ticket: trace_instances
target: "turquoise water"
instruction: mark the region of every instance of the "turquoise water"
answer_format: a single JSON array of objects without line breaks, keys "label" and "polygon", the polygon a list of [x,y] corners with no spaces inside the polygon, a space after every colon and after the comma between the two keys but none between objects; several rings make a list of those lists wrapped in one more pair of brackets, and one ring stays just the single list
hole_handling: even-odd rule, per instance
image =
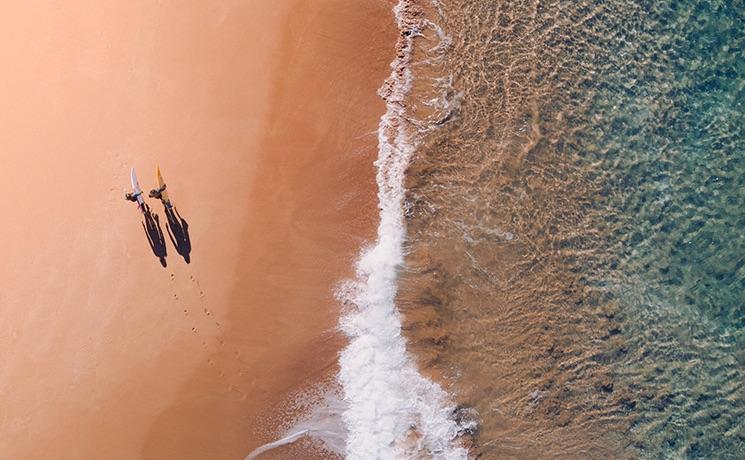
[{"label": "turquoise water", "polygon": [[741,1],[510,1],[498,2],[441,1],[441,24],[452,39],[448,64],[458,108],[446,125],[427,135],[412,164],[409,183],[410,287],[403,286],[411,305],[434,312],[428,326],[412,326],[412,348],[422,350],[451,381],[462,402],[479,410],[483,427],[474,439],[474,451],[490,457],[608,456],[623,458],[745,458],[745,67],[745,3]]},{"label": "turquoise water", "polygon": [[745,6],[740,2],[647,2],[637,16],[604,45],[614,50],[602,66],[589,112],[594,127],[577,136],[577,148],[584,162],[592,163],[593,180],[601,186],[599,199],[591,209],[594,227],[600,230],[605,265],[593,268],[590,283],[603,289],[622,305],[620,318],[629,349],[616,365],[617,378],[628,382],[639,397],[632,424],[639,449],[651,456],[664,454],[691,457],[742,458],[745,454],[745,137],[742,130],[745,125]]}]

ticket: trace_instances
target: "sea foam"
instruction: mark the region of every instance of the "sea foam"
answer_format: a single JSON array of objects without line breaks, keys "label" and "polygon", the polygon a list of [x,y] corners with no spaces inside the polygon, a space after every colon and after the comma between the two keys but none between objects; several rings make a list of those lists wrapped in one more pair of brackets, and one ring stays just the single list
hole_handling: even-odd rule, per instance
[{"label": "sea foam", "polygon": [[431,457],[441,459],[465,459],[468,453],[457,440],[462,428],[452,419],[453,407],[445,391],[437,384],[421,375],[406,348],[406,342],[401,330],[401,319],[396,307],[397,273],[404,261],[405,226],[403,205],[405,194],[404,181],[406,169],[415,150],[417,129],[407,116],[405,101],[412,88],[413,78],[411,63],[414,40],[427,25],[420,12],[412,14],[410,1],[402,0],[393,8],[400,32],[396,59],[391,63],[392,71],[379,93],[386,101],[386,112],[381,119],[378,131],[379,156],[376,162],[380,221],[375,244],[363,250],[356,266],[356,278],[343,284],[337,295],[347,307],[341,319],[341,327],[351,341],[340,355],[340,370],[338,378],[346,404],[342,416],[347,432],[346,457],[350,459],[387,459]]},{"label": "sea foam", "polygon": [[[448,395],[439,385],[420,374],[412,357],[408,354],[401,327],[401,319],[395,303],[398,271],[403,264],[406,232],[404,221],[405,173],[416,147],[418,136],[442,124],[457,107],[459,95],[452,91],[452,77],[432,78],[431,93],[418,103],[433,109],[419,120],[405,109],[414,102],[411,97],[414,78],[413,65],[431,65],[449,44],[449,39],[438,25],[426,18],[423,11],[411,0],[401,0],[393,9],[400,32],[391,73],[378,92],[387,104],[378,128],[378,158],[376,162],[380,221],[375,243],[363,250],[356,264],[356,277],[341,284],[336,297],[346,306],[339,325],[351,341],[340,355],[340,369],[337,379],[340,388],[318,388],[327,395],[307,414],[286,430],[283,438],[257,448],[246,459],[253,459],[262,453],[307,437],[320,441],[326,450],[342,454],[349,460],[374,460],[431,458],[445,460],[466,459],[468,452],[459,442],[460,434],[474,429],[474,422],[461,426],[453,420],[454,408]],[[424,38],[427,31],[432,32],[438,44],[425,50],[423,61],[412,63],[415,38]]]}]

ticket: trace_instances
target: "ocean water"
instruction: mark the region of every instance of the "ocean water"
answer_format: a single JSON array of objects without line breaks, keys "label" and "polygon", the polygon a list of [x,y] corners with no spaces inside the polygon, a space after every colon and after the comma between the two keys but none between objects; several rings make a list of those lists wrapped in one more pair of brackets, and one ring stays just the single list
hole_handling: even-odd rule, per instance
[{"label": "ocean water", "polygon": [[[488,458],[609,457],[614,458],[745,458],[745,22],[745,4],[741,1],[499,1],[441,0],[428,12],[448,38],[442,62],[418,83],[406,105],[411,113],[448,106],[447,115],[422,128],[406,177],[406,269],[401,273],[398,300],[409,345],[424,372],[438,376],[457,402],[478,412],[480,429],[469,441],[472,452]],[[436,90],[442,94],[435,104],[429,94]]]}]

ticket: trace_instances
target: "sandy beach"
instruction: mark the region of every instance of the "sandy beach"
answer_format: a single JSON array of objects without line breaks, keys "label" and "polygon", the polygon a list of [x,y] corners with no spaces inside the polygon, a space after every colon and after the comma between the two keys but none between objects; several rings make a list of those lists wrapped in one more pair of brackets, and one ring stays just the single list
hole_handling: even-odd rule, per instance
[{"label": "sandy beach", "polygon": [[[4,252],[0,272],[0,458],[129,459],[237,459],[271,439],[287,418],[286,398],[334,373],[338,351],[344,341],[335,330],[339,308],[332,295],[336,282],[349,275],[360,246],[374,237],[377,215],[374,174],[377,121],[385,107],[375,92],[388,72],[396,34],[388,2],[319,0],[189,2],[30,2],[6,8],[0,22],[7,39],[0,42],[0,59],[6,64],[0,112],[1,214],[0,239]],[[168,240],[165,269],[152,253],[135,206],[122,198],[133,165],[145,190],[155,187],[155,165],[160,165],[177,209],[188,224],[191,248],[188,265]],[[167,233],[162,204],[147,200]]]}]

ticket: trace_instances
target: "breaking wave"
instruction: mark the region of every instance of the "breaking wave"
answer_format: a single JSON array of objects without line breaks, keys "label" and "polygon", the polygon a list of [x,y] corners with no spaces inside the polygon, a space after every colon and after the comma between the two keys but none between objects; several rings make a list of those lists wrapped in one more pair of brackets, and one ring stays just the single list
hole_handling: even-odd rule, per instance
[{"label": "breaking wave", "polygon": [[[378,132],[379,156],[376,162],[380,220],[376,243],[362,251],[356,267],[356,278],[343,284],[337,295],[347,308],[341,320],[341,328],[351,340],[341,354],[339,380],[346,405],[342,417],[347,430],[346,457],[353,459],[371,459],[408,458],[425,456],[446,459],[465,459],[468,451],[460,445],[458,438],[464,428],[453,420],[454,409],[446,392],[436,383],[421,375],[406,348],[406,339],[402,336],[400,315],[396,307],[397,274],[404,261],[403,247],[406,235],[404,220],[405,172],[417,145],[417,134],[428,119],[416,119],[407,111],[408,101],[415,79],[412,69],[415,39],[428,33],[439,42],[431,51],[447,46],[447,38],[425,15],[421,7],[407,0],[400,0],[394,11],[400,32],[396,58],[391,64],[392,72],[378,93],[386,100],[387,109],[380,122]],[[447,101],[430,102],[426,105],[439,109],[449,108]],[[441,116],[433,119],[435,124],[445,117]]]}]

